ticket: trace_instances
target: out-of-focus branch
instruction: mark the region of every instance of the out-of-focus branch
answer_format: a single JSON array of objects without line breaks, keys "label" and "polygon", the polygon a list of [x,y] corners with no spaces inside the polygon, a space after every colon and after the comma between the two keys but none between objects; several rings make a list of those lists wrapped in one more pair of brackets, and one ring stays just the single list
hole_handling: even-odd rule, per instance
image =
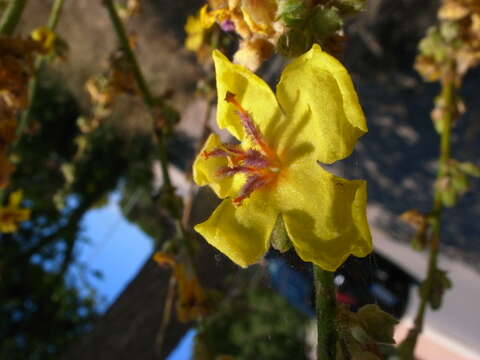
[{"label": "out-of-focus branch", "polygon": [[5,35],[9,36],[12,35],[20,19],[26,4],[28,0],[11,0],[0,21],[0,35]]},{"label": "out-of-focus branch", "polygon": [[[414,326],[409,332],[406,338],[399,347],[401,358],[408,360],[413,359],[415,347],[419,336],[422,333],[428,303],[434,290],[434,278],[438,270],[437,266],[440,241],[440,236],[442,217],[444,206],[442,199],[442,189],[436,186],[434,197],[434,205],[429,218],[432,225],[432,232],[429,244],[429,258],[426,278],[423,283],[424,288],[420,296],[420,302],[414,322]],[[443,114],[441,127],[443,130],[441,134],[439,162],[439,168],[437,176],[437,182],[446,175],[451,153],[451,138],[452,124],[454,123],[456,111],[456,89],[453,65],[451,65],[452,70],[447,72],[442,79],[442,87],[440,97],[445,109]]]},{"label": "out-of-focus branch", "polygon": [[[34,69],[34,75],[31,80],[29,84],[29,101],[30,99],[29,107],[21,114],[19,123],[17,129],[17,137],[14,144],[17,144],[26,127],[31,114],[32,109],[36,101],[39,85],[38,81],[38,77],[46,62],[47,61],[43,55],[38,55],[35,62]],[[52,6],[47,24],[47,28],[48,28],[52,31],[54,31],[59,21],[65,0],[56,0]]]}]

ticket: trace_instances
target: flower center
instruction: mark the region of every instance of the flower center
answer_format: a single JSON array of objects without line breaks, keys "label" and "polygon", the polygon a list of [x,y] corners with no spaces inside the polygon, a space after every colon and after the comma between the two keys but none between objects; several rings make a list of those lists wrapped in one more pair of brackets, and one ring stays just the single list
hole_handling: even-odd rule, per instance
[{"label": "flower center", "polygon": [[225,157],[228,161],[228,165],[218,169],[216,175],[222,178],[227,177],[231,177],[237,174],[241,173],[246,175],[246,181],[240,190],[239,194],[232,200],[235,205],[240,206],[243,200],[249,197],[253,191],[271,184],[277,177],[281,169],[281,164],[277,156],[267,143],[248,112],[243,109],[236,99],[233,93],[227,92],[225,100],[231,104],[236,108],[247,137],[252,140],[254,147],[245,149],[238,144],[224,144],[210,151],[204,151],[201,155],[207,159],[210,157]]}]

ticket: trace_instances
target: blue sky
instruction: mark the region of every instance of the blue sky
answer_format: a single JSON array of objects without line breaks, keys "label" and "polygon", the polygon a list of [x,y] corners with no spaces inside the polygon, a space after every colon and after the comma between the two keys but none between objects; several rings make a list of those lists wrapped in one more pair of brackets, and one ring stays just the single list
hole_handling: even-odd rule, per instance
[{"label": "blue sky", "polygon": [[[135,276],[152,253],[153,247],[151,239],[147,236],[135,225],[129,222],[124,218],[118,205],[119,197],[118,193],[114,193],[110,196],[108,205],[99,209],[90,210],[83,219],[82,226],[84,230],[83,235],[91,241],[78,245],[78,261],[86,263],[89,269],[99,270],[104,276],[99,280],[93,276],[88,276],[89,281],[104,300],[99,306],[99,311],[105,311],[108,307],[121,293],[125,287]],[[195,332],[189,331],[175,351],[169,356],[167,360],[188,360],[191,356],[191,342]]]},{"label": "blue sky", "polygon": [[78,250],[78,261],[86,263],[89,269],[97,269],[103,274],[103,278],[99,279],[89,275],[88,279],[105,300],[100,306],[101,311],[105,310],[117,297],[128,283],[136,274],[153,251],[152,241],[134,225],[125,220],[118,205],[119,195],[115,193],[110,196],[108,205],[102,208],[90,210],[83,220],[82,226],[84,230],[83,235],[91,241],[81,244]]}]

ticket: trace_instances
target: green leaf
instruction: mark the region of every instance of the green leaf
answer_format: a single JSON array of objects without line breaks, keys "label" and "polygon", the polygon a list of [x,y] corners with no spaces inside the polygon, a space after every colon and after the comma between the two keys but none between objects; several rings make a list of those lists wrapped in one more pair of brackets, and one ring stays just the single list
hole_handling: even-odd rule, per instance
[{"label": "green leaf", "polygon": [[457,173],[452,179],[452,188],[456,191],[457,195],[458,196],[463,194],[469,190],[470,184],[468,177],[464,175],[466,174],[461,173]]},{"label": "green leaf", "polygon": [[426,247],[428,241],[427,232],[427,227],[422,227],[424,228],[419,229],[412,238],[410,244],[413,249],[417,251],[423,251]]},{"label": "green leaf", "polygon": [[462,163],[458,163],[458,168],[464,173],[473,177],[480,177],[480,166],[478,166],[470,162],[464,162]]},{"label": "green leaf", "polygon": [[368,304],[359,309],[358,313],[357,313],[363,327],[370,337],[371,337],[376,341],[381,343],[394,344],[395,340],[393,339],[394,327],[398,322],[398,320],[382,310],[375,304]]},{"label": "green leaf", "polygon": [[445,190],[441,193],[442,203],[447,207],[452,207],[456,204],[457,198],[456,192],[450,186],[449,188]]},{"label": "green leaf", "polygon": [[436,269],[431,280],[431,290],[429,298],[429,301],[432,309],[435,310],[439,309],[442,303],[443,295],[446,290],[451,288],[452,284],[451,280],[447,277],[447,272],[439,269]]}]

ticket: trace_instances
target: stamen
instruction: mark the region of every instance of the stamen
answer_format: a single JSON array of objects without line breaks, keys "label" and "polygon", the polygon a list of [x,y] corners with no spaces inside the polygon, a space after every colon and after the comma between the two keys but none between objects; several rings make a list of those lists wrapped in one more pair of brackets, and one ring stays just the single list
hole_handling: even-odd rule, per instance
[{"label": "stamen", "polygon": [[241,189],[239,194],[240,195],[233,199],[234,206],[235,205],[240,206],[243,200],[250,196],[252,192],[261,187],[265,185],[269,182],[266,178],[258,174],[256,174],[249,177],[248,178],[246,182]]},{"label": "stamen", "polygon": [[215,148],[214,150],[210,151],[204,151],[202,152],[202,156],[206,159],[210,158],[211,157],[225,157],[229,156],[228,152],[224,150],[219,148]]},{"label": "stamen", "polygon": [[224,100],[234,105],[241,120],[241,123],[245,130],[246,136],[252,140],[255,148],[250,148],[244,149],[241,144],[222,144],[210,151],[203,151],[202,156],[207,159],[210,157],[222,157],[227,159],[226,164],[216,171],[215,176],[222,178],[235,176],[237,174],[245,174],[246,180],[239,192],[237,197],[232,199],[234,206],[240,206],[243,200],[249,197],[254,191],[267,185],[275,181],[281,168],[281,164],[274,151],[268,145],[265,141],[259,129],[255,124],[251,116],[243,108],[236,99],[233,93],[227,92]]},{"label": "stamen", "polygon": [[222,144],[222,146],[216,148],[211,151],[205,151],[201,154],[206,160],[210,157],[230,157],[233,153],[233,155],[237,155],[244,156],[244,152],[238,145],[234,144]]},{"label": "stamen", "polygon": [[270,164],[267,158],[257,150],[255,150],[251,149],[247,151],[245,158],[243,161],[244,164],[250,166],[254,168],[261,169],[267,168]]},{"label": "stamen", "polygon": [[247,111],[246,111],[236,99],[234,94],[228,91],[224,100],[230,103],[235,107],[240,118],[247,135],[251,137],[254,142],[262,149],[267,156],[271,157],[275,157],[274,153],[266,143],[264,140],[262,135]]},{"label": "stamen", "polygon": [[238,144],[230,144],[226,143],[228,144],[223,144],[224,148],[228,151],[232,153],[238,154],[243,156],[244,152],[240,147]]},{"label": "stamen", "polygon": [[238,173],[247,173],[255,171],[253,168],[245,166],[236,166],[232,167],[224,166],[226,167],[221,167],[216,173],[217,176],[222,177],[229,177],[234,175]]}]

